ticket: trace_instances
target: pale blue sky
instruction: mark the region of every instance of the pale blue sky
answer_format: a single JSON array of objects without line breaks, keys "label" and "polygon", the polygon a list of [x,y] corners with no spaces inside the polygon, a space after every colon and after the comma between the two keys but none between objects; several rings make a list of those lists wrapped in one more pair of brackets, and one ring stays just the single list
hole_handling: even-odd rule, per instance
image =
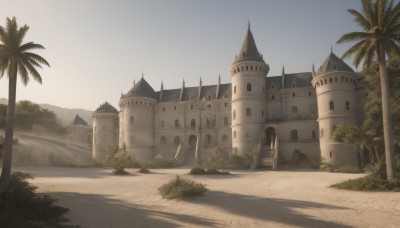
[{"label": "pale blue sky", "polygon": [[[17,93],[17,100],[29,99],[37,103],[47,103],[69,108],[81,108],[93,110],[106,100],[117,108],[121,92],[126,92],[132,87],[134,78],[140,79],[143,70],[145,78],[155,90],[159,90],[163,80],[165,89],[180,88],[184,77],[187,87],[197,86],[201,75],[204,85],[216,84],[220,73],[223,83],[230,83],[229,67],[240,48],[249,21],[258,48],[271,68],[269,76],[281,75],[282,65],[285,65],[286,73],[310,71],[313,63],[317,69],[330,52],[331,45],[339,57],[349,45],[335,45],[336,41],[342,34],[360,29],[353,23],[351,15],[345,10],[351,8],[360,10],[360,2],[356,0],[187,0],[144,0],[140,1],[116,0],[24,0],[0,0],[0,24],[4,26],[6,17],[16,16],[20,25],[27,24],[31,27],[25,40],[43,44],[47,50],[37,51],[50,62],[52,68],[45,68],[41,72],[43,79],[42,86],[32,80],[26,88],[19,82]],[[8,97],[7,87],[8,83],[3,77],[0,81],[0,97]],[[351,65],[352,59],[346,61]]]}]

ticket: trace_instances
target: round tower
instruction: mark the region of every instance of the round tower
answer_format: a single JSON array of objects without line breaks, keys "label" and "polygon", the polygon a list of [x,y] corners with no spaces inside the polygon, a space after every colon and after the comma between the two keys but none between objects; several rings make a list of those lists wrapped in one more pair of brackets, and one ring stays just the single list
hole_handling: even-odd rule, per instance
[{"label": "round tower", "polygon": [[331,52],[319,69],[317,73],[313,75],[312,86],[316,89],[318,108],[318,117],[321,158],[330,165],[339,166],[358,166],[357,152],[350,147],[333,140],[333,133],[337,124],[346,124],[357,125],[356,118],[356,94],[355,87],[356,73],[345,63],[332,52]]},{"label": "round tower", "polygon": [[154,149],[154,106],[157,102],[155,90],[148,84],[146,80],[142,77],[133,87],[127,94],[122,95],[119,103],[120,109],[120,123],[119,142],[120,148],[125,150],[129,154],[133,156],[141,162],[150,160],[152,158]]},{"label": "round tower", "polygon": [[101,162],[105,161],[106,157],[106,153],[109,146],[118,145],[118,111],[111,105],[107,101],[103,104],[92,114],[93,126],[93,160],[98,161],[96,162]]},{"label": "round tower", "polygon": [[232,78],[232,147],[236,149],[240,154],[251,151],[261,140],[262,130],[260,127],[260,123],[265,123],[266,117],[266,76],[269,71],[269,65],[266,64],[262,56],[258,51],[249,24],[241,49],[235,60],[230,67],[230,71]]}]

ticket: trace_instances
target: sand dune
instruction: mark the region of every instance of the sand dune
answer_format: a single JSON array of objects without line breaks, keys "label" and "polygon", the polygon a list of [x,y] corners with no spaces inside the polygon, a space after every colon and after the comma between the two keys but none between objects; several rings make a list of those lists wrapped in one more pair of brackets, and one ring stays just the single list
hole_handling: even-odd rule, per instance
[{"label": "sand dune", "polygon": [[32,173],[37,177],[32,182],[39,187],[39,192],[49,193],[59,199],[59,204],[71,209],[69,216],[74,224],[78,224],[84,227],[108,228],[133,227],[399,227],[400,221],[400,193],[375,193],[346,191],[327,188],[331,184],[351,178],[362,176],[362,174],[340,174],[313,172],[232,171],[233,175],[227,176],[187,176],[204,184],[211,190],[202,197],[187,201],[164,200],[160,197],[157,188],[178,174],[186,174],[189,169],[168,169],[154,170],[153,174],[137,174],[135,169],[127,170],[134,174],[125,177],[111,175],[111,170],[107,169],[85,168],[65,168],[33,167],[35,168],[17,168]]}]

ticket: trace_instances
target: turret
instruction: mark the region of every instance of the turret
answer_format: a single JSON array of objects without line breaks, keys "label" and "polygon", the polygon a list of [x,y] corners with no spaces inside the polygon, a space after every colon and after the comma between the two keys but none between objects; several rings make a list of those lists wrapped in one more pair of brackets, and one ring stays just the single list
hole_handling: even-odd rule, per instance
[{"label": "turret", "polygon": [[336,166],[337,165],[344,165],[357,166],[358,164],[357,154],[355,150],[348,146],[338,143],[333,140],[333,133],[337,124],[348,124],[357,125],[356,118],[356,96],[354,80],[356,79],[356,73],[345,63],[332,52],[331,52],[319,69],[317,73],[314,74],[312,84],[316,90],[318,106],[318,122],[320,131],[319,135],[320,141],[321,156],[323,160],[329,164]]},{"label": "turret", "polygon": [[257,49],[249,24],[241,49],[230,67],[230,71],[232,78],[232,147],[242,154],[252,150],[262,139],[262,131],[259,124],[265,122],[266,104],[266,76],[269,71],[269,66],[265,62],[262,56]]},{"label": "turret", "polygon": [[119,114],[120,118],[119,145],[121,150],[125,150],[127,154],[133,156],[140,161],[147,161],[151,159],[153,155],[154,143],[153,144],[154,132],[154,106],[159,98],[153,89],[142,76],[142,77],[129,92],[121,98],[119,104],[120,108],[120,112]]},{"label": "turret", "polygon": [[104,162],[106,158],[107,149],[111,146],[118,145],[118,111],[111,105],[106,101],[105,103],[101,104],[92,115],[93,125],[93,155],[92,153],[93,159],[97,162]]}]

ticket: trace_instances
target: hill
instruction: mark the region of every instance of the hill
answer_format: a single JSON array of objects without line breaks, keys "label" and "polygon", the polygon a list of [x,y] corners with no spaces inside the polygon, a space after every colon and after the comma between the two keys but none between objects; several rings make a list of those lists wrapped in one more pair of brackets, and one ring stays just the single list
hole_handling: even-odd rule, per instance
[{"label": "hill", "polygon": [[[63,108],[58,106],[47,104],[39,104],[40,107],[54,112],[60,120],[62,124],[68,124],[72,122],[77,114],[81,117],[90,125],[91,125],[92,121],[91,114],[92,116],[93,111],[86,110],[82,109],[75,109]],[[8,103],[7,99],[3,98],[0,98],[0,104],[4,104],[7,105]]]}]

